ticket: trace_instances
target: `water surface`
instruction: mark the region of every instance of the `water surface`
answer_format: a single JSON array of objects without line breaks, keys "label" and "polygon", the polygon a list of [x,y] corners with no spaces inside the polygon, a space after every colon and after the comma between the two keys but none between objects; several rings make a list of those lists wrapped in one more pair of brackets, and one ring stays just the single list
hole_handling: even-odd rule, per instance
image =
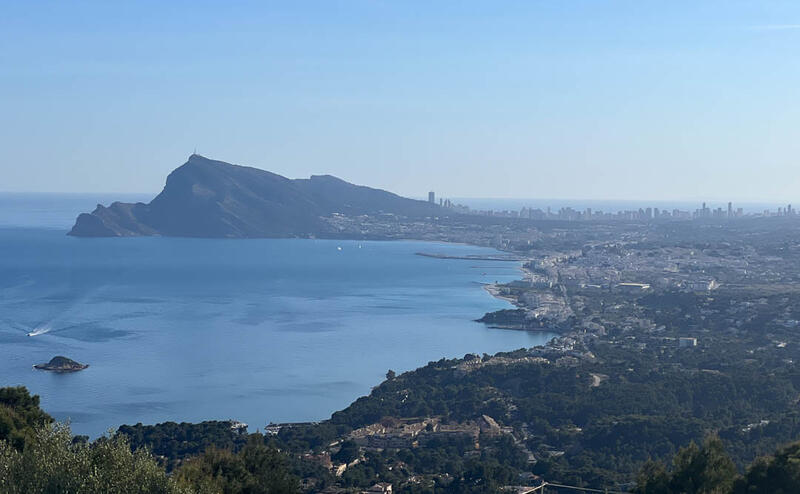
[{"label": "water surface", "polygon": [[[43,408],[60,420],[69,419],[75,432],[94,436],[123,423],[202,420],[236,418],[257,429],[270,421],[323,420],[378,384],[388,369],[402,372],[441,358],[510,350],[544,343],[552,335],[491,329],[471,321],[488,311],[509,307],[508,303],[490,297],[479,283],[519,278],[517,263],[433,259],[414,255],[419,251],[459,255],[495,252],[470,246],[414,242],[369,242],[314,240],[227,240],[164,238],[82,239],[67,237],[56,199],[44,224],[19,204],[2,212],[0,227],[0,385],[24,385],[42,397]],[[46,361],[60,354],[91,365],[83,372],[61,375],[31,369],[33,364]]]}]

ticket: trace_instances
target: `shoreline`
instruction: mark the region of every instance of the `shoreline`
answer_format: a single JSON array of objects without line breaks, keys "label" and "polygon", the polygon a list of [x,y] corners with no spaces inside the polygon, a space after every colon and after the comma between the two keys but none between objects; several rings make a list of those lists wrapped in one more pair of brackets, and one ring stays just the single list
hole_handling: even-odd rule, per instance
[{"label": "shoreline", "polygon": [[[523,262],[525,259],[518,257],[509,257],[485,255],[464,255],[463,256],[422,252],[416,252],[415,255],[425,257],[449,260],[465,260],[482,261],[505,262]],[[465,244],[476,247],[481,247],[475,245]],[[495,248],[499,252],[505,252]]]},{"label": "shoreline", "polygon": [[[485,313],[480,319],[476,319],[476,322],[482,322],[487,328],[530,332],[537,333],[550,333],[555,335],[552,339],[540,346],[546,347],[550,345],[553,339],[567,335],[571,331],[566,331],[550,326],[529,326],[524,322],[511,322],[507,323],[499,322],[492,323],[485,320],[490,315],[524,312],[531,310],[525,304],[520,301],[519,297],[502,293],[503,284],[495,282],[496,283],[483,283],[482,288],[493,297],[502,300],[511,304],[513,308],[509,309],[503,309],[496,311]],[[522,272],[521,278],[513,281],[523,282],[532,274],[529,270],[525,268],[525,262],[529,259],[521,258],[518,269]]]},{"label": "shoreline", "polygon": [[[434,265],[421,257],[413,256],[416,250],[428,249],[424,244],[439,244],[430,251],[441,251],[457,255],[471,253],[488,256],[498,256],[504,254],[498,249],[479,245],[448,242],[434,242],[422,240],[409,239],[405,242],[421,242],[417,245],[398,245],[394,247],[385,241],[375,242],[374,249],[378,252],[399,252],[406,258],[400,265],[419,266],[423,273],[427,271],[441,274],[446,277],[436,282],[442,288],[456,296],[451,302],[461,309],[451,312],[451,321],[447,323],[444,334],[449,335],[456,341],[442,345],[439,351],[427,351],[424,358],[412,357],[400,359],[405,364],[391,367],[397,371],[407,371],[424,367],[430,361],[435,361],[441,358],[458,358],[467,353],[487,353],[491,354],[544,344],[549,338],[535,336],[528,338],[521,334],[488,334],[485,327],[472,322],[486,313],[500,308],[513,308],[486,298],[482,291],[475,291],[475,283],[460,283],[453,275],[461,276],[461,280],[492,281],[496,279],[492,273],[496,271],[501,283],[509,283],[520,278],[515,266],[504,263],[499,264],[491,263],[496,268],[490,271],[489,276],[481,276],[481,268],[472,268],[476,264],[490,265],[488,262],[467,261],[448,267],[447,262]],[[265,417],[277,421],[314,420],[327,420],[332,413],[342,410],[361,397],[369,394],[370,388],[381,383],[385,368],[381,368],[374,378],[365,379],[364,389],[345,389],[341,390],[342,402],[331,407],[319,408],[319,414],[278,415],[275,411],[265,415],[240,413],[251,408],[247,400],[236,414],[226,412],[195,415],[180,407],[175,407],[176,413],[154,413],[152,419],[149,412],[142,416],[124,417],[120,420],[112,418],[105,420],[103,416],[98,419],[75,421],[76,433],[89,435],[93,437],[107,430],[108,426],[134,423],[139,421],[152,424],[170,420],[195,422],[205,420],[226,418],[232,416],[255,425],[260,425]],[[14,380],[27,385],[40,394],[48,395],[48,404],[51,408],[68,411],[58,417],[64,419],[73,414],[72,410],[78,410],[79,406],[71,406],[72,401],[81,403],[83,401],[57,397],[51,391],[47,391],[47,386],[34,385],[33,377],[21,377]],[[329,248],[334,248],[339,242],[330,239],[320,240],[325,243],[321,249],[312,245],[315,241],[310,239],[267,239],[282,245],[281,250],[285,249],[292,250],[296,248],[283,242],[305,240],[303,251],[326,253]],[[41,231],[46,233],[40,236],[25,236],[25,242],[35,243],[48,242],[47,238],[58,239],[57,245],[72,244],[71,239],[51,230],[34,227],[31,231]],[[78,379],[73,379],[67,382],[76,389],[82,388],[80,382],[87,381],[104,380],[103,373],[94,372]],[[97,249],[106,249],[104,240],[96,243],[84,240],[85,245],[69,247],[78,252],[91,252]],[[350,245],[356,263],[360,265],[359,257],[353,249],[359,242],[354,239],[340,243],[347,250]],[[112,242],[119,247],[113,247],[113,251],[128,251],[127,244],[135,251],[134,245],[140,242]],[[154,242],[144,242],[150,244],[167,244],[171,238],[160,237]],[[92,357],[92,368],[103,363],[96,356],[90,355],[86,359]],[[350,365],[352,372],[361,373],[362,364]],[[437,321],[431,321],[431,328],[439,332],[441,323]],[[200,240],[217,240],[217,242],[207,242],[210,250],[222,239],[196,239]],[[257,243],[247,243],[251,246],[247,251],[260,249]],[[463,344],[464,341],[472,341],[473,335],[477,335],[475,344]],[[232,246],[228,250],[237,252],[239,248],[230,243],[225,243]],[[382,256],[372,255],[373,262],[378,262]],[[176,239],[178,246],[183,244],[183,239]],[[161,248],[153,247],[152,252],[160,252]],[[416,285],[418,290],[424,287],[425,283]],[[317,408],[314,406],[307,409],[312,412]],[[310,403],[316,403],[321,400],[311,400]],[[206,242],[198,242],[198,247]],[[153,397],[159,397],[154,391]],[[26,366],[26,371],[31,367]]]},{"label": "shoreline", "polygon": [[482,288],[495,298],[508,302],[515,307],[519,308],[519,302],[517,298],[512,296],[507,295],[503,295],[500,291],[500,284],[496,283],[482,283]]}]

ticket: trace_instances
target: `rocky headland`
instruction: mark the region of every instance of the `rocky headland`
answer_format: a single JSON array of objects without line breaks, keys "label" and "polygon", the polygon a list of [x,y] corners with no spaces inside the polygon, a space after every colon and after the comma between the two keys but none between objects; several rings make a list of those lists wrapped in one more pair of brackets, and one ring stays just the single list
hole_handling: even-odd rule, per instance
[{"label": "rocky headland", "polygon": [[329,175],[313,176],[307,179],[290,179],[261,169],[235,165],[193,154],[184,164],[168,175],[164,189],[149,203],[113,203],[109,206],[98,205],[93,212],[80,214],[68,235],[83,237],[165,236],[220,238],[271,238],[335,236],[340,232],[331,225],[334,217],[358,218],[363,215],[383,217],[424,218],[437,214],[444,208],[428,202],[405,198],[383,190],[355,185]]}]

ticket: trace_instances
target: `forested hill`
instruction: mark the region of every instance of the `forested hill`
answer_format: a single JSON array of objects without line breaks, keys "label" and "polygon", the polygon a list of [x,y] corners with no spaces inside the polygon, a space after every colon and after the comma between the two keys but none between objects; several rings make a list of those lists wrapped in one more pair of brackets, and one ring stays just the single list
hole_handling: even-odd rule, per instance
[{"label": "forested hill", "polygon": [[[340,422],[369,423],[375,401],[396,395],[409,396],[408,388],[418,377],[428,381],[434,372],[444,378],[453,364],[464,364],[462,360],[436,362],[422,370],[388,379],[371,398],[362,400],[330,422],[283,430],[277,436],[241,435],[222,422],[125,427],[115,436],[101,438],[89,445],[83,438],[72,438],[66,426],[55,424],[38,406],[38,396],[31,397],[24,388],[0,388],[0,492],[19,493],[75,492],[191,494],[267,492],[292,494],[323,492],[358,493],[374,483],[394,484],[394,492],[410,494],[492,493],[509,492],[504,486],[520,482],[520,470],[525,468],[526,458],[518,449],[523,446],[510,436],[480,436],[483,452],[478,456],[469,454],[474,446],[467,436],[435,440],[417,448],[361,452],[354,441],[339,442],[332,455],[318,453],[335,437],[351,429]],[[800,488],[800,443],[790,444],[739,468],[728,453],[741,457],[740,445],[728,433],[726,441],[712,434],[656,461],[646,461],[630,488],[636,494],[716,493],[720,494],[771,493],[794,493]],[[524,395],[524,386],[539,381],[555,388],[552,394],[543,397],[542,420],[532,427],[538,437],[560,445],[587,431],[564,419],[557,428],[546,428],[556,407],[566,417],[565,407],[574,404],[585,412],[585,403],[573,396],[586,383],[581,372],[532,372],[537,378],[517,380],[537,363],[521,363],[512,369],[490,364],[472,372],[462,384],[446,384],[444,394],[425,388],[414,396],[408,410],[423,411],[426,406],[438,407],[454,421],[492,407],[497,414],[504,394]],[[588,454],[580,456],[580,448],[570,447],[570,459],[554,454],[533,466],[550,482],[602,486],[615,474],[602,469],[615,464],[628,471],[630,462],[649,449],[663,453],[675,447],[670,441],[685,441],[687,431],[672,431],[682,437],[673,438],[668,427],[661,428],[652,424],[679,424],[680,417],[667,417],[673,410],[670,406],[653,422],[654,410],[675,397],[667,396],[664,400],[642,406],[643,416],[620,426],[629,432],[616,439],[591,432],[598,444],[585,444]],[[765,439],[778,431],[766,431],[762,434],[743,433],[739,441],[766,444]],[[343,476],[336,476],[319,462],[326,459],[334,465],[351,464]],[[385,410],[404,414],[404,402],[392,400]],[[714,421],[697,420],[691,435]],[[481,390],[473,402],[463,400],[467,392]],[[611,427],[626,418],[619,416],[606,422]],[[703,392],[708,382],[691,389],[690,393]],[[493,358],[521,358],[519,353]],[[504,383],[493,397],[492,386]],[[175,467],[169,476],[164,466]],[[452,400],[453,392],[463,398]],[[624,470],[620,478],[632,475]],[[736,397],[728,403],[736,407]]]},{"label": "forested hill", "polygon": [[722,345],[716,350],[676,351],[669,355],[598,345],[593,350],[593,361],[577,362],[545,354],[546,361],[526,350],[507,354],[436,362],[389,380],[332,417],[332,423],[360,427],[380,421],[382,417],[445,416],[450,422],[463,422],[485,414],[512,430],[517,446],[531,452],[537,461],[527,469],[545,478],[580,485],[608,487],[629,484],[647,459],[668,459],[691,441],[702,442],[707,434],[717,433],[739,468],[800,435],[800,414],[795,403],[800,391],[800,371],[792,367],[779,369],[779,363],[740,365],[749,354],[746,346]]},{"label": "forested hill", "polygon": [[108,207],[100,205],[92,212],[80,214],[69,235],[91,237],[160,235],[191,237],[304,237],[331,233],[322,218],[337,214],[353,217],[360,215],[394,215],[409,218],[420,218],[437,214],[443,209],[434,204],[402,197],[386,191],[352,184],[329,175],[294,180],[260,169],[235,165],[193,154],[187,162],[169,174],[163,191],[148,204],[115,202]]}]

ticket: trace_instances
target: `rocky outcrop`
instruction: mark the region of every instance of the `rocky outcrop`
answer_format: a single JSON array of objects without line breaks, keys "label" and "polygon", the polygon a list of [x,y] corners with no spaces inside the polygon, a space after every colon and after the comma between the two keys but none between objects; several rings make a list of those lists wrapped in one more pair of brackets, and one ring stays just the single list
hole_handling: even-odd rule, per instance
[{"label": "rocky outcrop", "polygon": [[62,373],[65,372],[76,372],[90,367],[86,364],[82,364],[63,356],[56,356],[47,363],[33,365],[37,369]]},{"label": "rocky outcrop", "polygon": [[330,228],[322,218],[337,214],[352,216],[368,214],[386,214],[414,218],[428,217],[439,213],[442,209],[435,204],[401,197],[386,191],[352,184],[329,175],[294,180],[263,170],[216,161],[195,154],[169,175],[163,191],[148,204],[140,203],[133,204],[116,202],[107,207],[100,205],[92,212],[79,215],[69,235],[84,237],[113,237],[158,235],[188,237],[243,238],[294,237],[325,236]]}]

